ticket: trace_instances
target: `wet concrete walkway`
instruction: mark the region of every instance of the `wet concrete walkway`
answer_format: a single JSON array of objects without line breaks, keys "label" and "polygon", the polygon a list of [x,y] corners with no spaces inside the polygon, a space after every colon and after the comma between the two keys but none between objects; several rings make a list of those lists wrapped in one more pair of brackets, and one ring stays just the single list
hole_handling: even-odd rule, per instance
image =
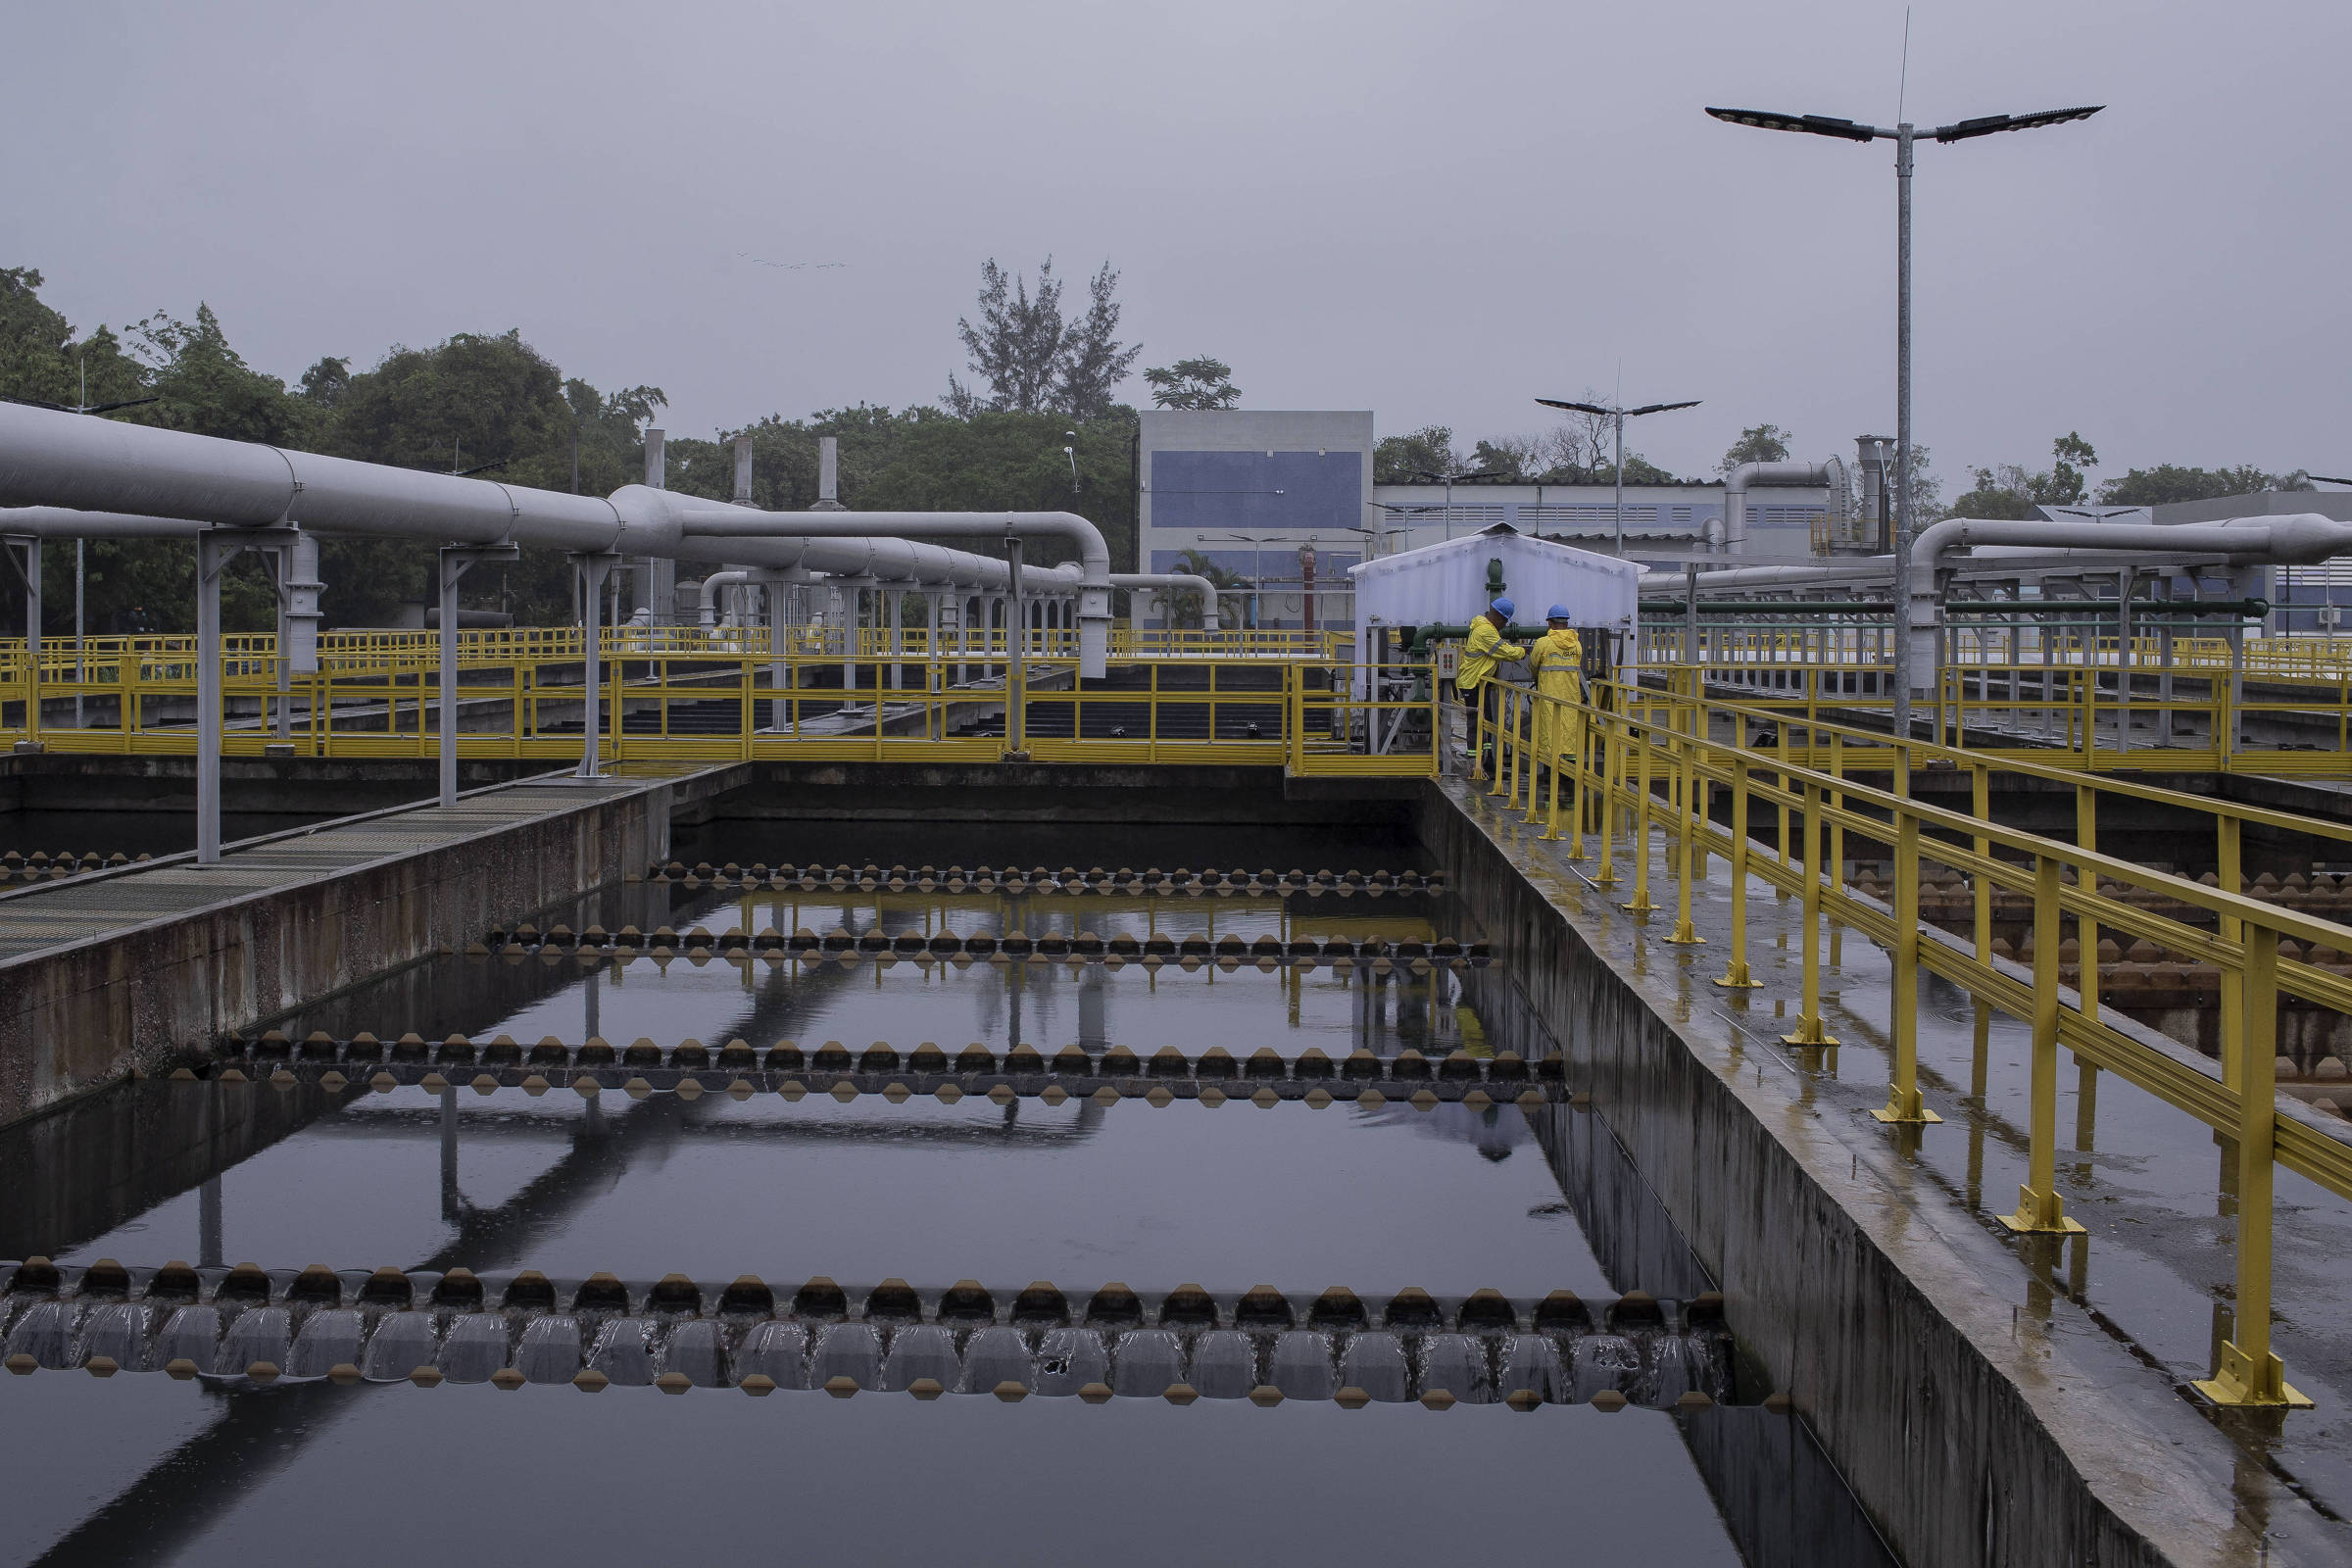
[{"label": "wet concrete walkway", "polygon": [[593,782],[559,774],[472,791],[446,808],[435,802],[349,817],[225,847],[219,864],[199,866],[192,852],[53,883],[0,892],[0,961],[105,935],[231,900],[441,847],[457,840],[568,810],[709,770],[705,764],[629,764],[625,771]]},{"label": "wet concrete walkway", "polygon": [[[1887,1099],[1891,967],[1886,951],[1850,930],[1824,944],[1823,1015],[1834,1049],[1786,1045],[1801,1007],[1802,904],[1755,878],[1735,891],[1725,859],[1711,856],[1693,889],[1692,923],[1705,945],[1669,945],[1676,910],[1671,841],[1659,832],[1650,868],[1651,915],[1631,914],[1634,858],[1620,838],[1615,887],[1593,887],[1599,843],[1588,835],[1583,861],[1481,790],[1447,779],[1445,793],[1499,843],[1596,951],[1727,1079],[1786,1108],[1774,1131],[1800,1146],[1817,1172],[1843,1153],[1851,1173],[1839,1200],[1885,1226],[1908,1272],[1914,1243],[1933,1255],[1917,1278],[1932,1297],[1950,1286],[1979,1297],[1968,1330],[1984,1348],[1985,1324],[2008,1317],[2006,1373],[2026,1365],[2041,1400],[2072,1417],[2061,1437],[2090,1446],[2093,1482],[2166,1494],[2147,1500],[2224,1562],[2260,1541],[2274,1560],[2336,1560],[2352,1544],[2352,1326],[2340,1308],[2352,1251],[2352,1206],[2284,1168],[2277,1175],[2274,1348],[2318,1410],[2285,1415],[2213,1411],[2189,1391],[2231,1329],[2236,1198],[2222,1185],[2227,1162],[2211,1130],[2133,1086],[2061,1053],[2057,1180],[2069,1213],[2088,1228],[2080,1238],[2012,1237],[1995,1218],[2015,1208],[2027,1162],[2030,1022],[1988,1009],[1922,968],[1919,1012],[1920,1088],[1941,1124],[1893,1129],[1870,1117]],[[1723,989],[1734,896],[1745,899],[1753,991]],[[2174,1467],[2123,1463],[2153,1443],[2166,1447],[2206,1485],[2185,1489]]]}]

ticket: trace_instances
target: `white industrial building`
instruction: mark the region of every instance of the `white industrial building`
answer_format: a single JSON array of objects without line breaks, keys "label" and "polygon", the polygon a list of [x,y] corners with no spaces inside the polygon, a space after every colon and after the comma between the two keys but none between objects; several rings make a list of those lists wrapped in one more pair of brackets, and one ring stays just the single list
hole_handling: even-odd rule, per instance
[{"label": "white industrial building", "polygon": [[[1471,479],[1452,482],[1374,483],[1376,418],[1370,411],[1146,411],[1142,412],[1138,458],[1139,570],[1160,572],[1215,567],[1238,587],[1223,595],[1227,625],[1351,627],[1358,619],[1348,570],[1358,564],[1505,524],[1523,534],[1612,552],[1621,522],[1629,559],[1677,563],[1692,552],[1777,557],[1853,553],[1874,540],[1877,484],[1873,442],[1863,439],[1859,465],[1838,460],[1767,466],[1747,472],[1737,527],[1727,519],[1728,485],[1720,481],[1627,486],[1621,503],[1613,486]],[[1148,600],[1137,607],[1141,619],[1159,620],[1158,605]]]}]

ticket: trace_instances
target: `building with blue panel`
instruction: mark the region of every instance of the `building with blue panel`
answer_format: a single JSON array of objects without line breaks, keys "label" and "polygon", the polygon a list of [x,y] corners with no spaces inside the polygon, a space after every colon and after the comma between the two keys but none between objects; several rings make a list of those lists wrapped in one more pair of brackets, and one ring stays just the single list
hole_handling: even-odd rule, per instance
[{"label": "building with blue panel", "polygon": [[1189,571],[1205,561],[1242,587],[1224,598],[1226,623],[1292,627],[1350,622],[1346,568],[1360,560],[1374,529],[1370,502],[1375,416],[1369,412],[1336,412],[1147,410],[1141,413],[1138,506],[1140,556],[1147,571]]}]

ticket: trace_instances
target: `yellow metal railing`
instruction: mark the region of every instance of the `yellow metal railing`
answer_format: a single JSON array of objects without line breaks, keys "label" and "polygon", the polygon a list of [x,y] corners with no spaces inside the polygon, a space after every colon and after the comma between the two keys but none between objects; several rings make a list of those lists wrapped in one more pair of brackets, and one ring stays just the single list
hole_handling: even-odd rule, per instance
[{"label": "yellow metal railing", "polygon": [[[2170,662],[2135,638],[2129,662],[2115,639],[2050,637],[2043,658],[1952,661],[1942,664],[1937,689],[1913,700],[1914,716],[1951,747],[2000,758],[2057,760],[2082,772],[2232,772],[2352,778],[2352,662],[2332,668],[2293,648],[2246,643],[2241,667],[2232,669],[2226,643],[2175,641]],[[1852,659],[1853,630],[1812,638],[1794,633],[1746,650],[1708,645],[1702,667],[1709,686],[1743,690],[1753,705],[1814,725],[1828,715],[1888,712],[1891,708],[1891,668],[1875,658]],[[1684,678],[1688,664],[1653,659],[1627,667],[1629,676],[1668,685]]]},{"label": "yellow metal railing", "polygon": [[[1132,634],[1105,681],[1079,682],[1074,636],[1035,634],[1020,657],[1024,678],[1008,693],[1014,658],[1003,639],[927,654],[846,653],[819,628],[792,628],[779,655],[761,631],[622,628],[604,637],[598,710],[610,758],[619,762],[797,757],[817,760],[996,759],[1014,751],[1035,760],[1294,765],[1307,772],[1425,775],[1435,770],[1428,701],[1360,702],[1351,697],[1344,635],[1232,633],[1194,647],[1198,634]],[[301,756],[427,757],[438,753],[442,689],[436,634],[396,631],[337,634],[323,640],[316,671],[288,670],[269,636],[227,639],[222,660],[223,751],[246,756],[282,746]],[[0,740],[36,740],[52,751],[102,754],[188,753],[196,746],[197,664],[189,638],[91,639],[80,652],[44,646],[36,706],[23,651],[0,648]],[[580,633],[560,629],[460,633],[457,747],[462,759],[558,760],[577,754],[587,709]],[[1275,656],[1283,646],[1315,647],[1318,657]]]},{"label": "yellow metal railing", "polygon": [[[1802,901],[1802,999],[1790,1045],[1831,1046],[1820,1008],[1823,929],[1853,928],[1886,949],[1893,971],[1889,1093],[1881,1120],[1914,1128],[1939,1119],[1923,1103],[1917,1080],[1918,978],[1923,967],[2032,1026],[2028,1176],[2006,1227],[2028,1235],[2075,1232],[2055,1184],[2057,1048],[2137,1085],[2229,1140],[2238,1203],[2234,1327],[2201,1392],[2221,1405],[2302,1405],[2270,1346],[2273,1168],[2278,1164],[2352,1199],[2352,1136],[2275,1093],[2280,997],[2352,1013],[2352,979],[2279,953],[2281,941],[2352,953],[2352,928],[2239,894],[2238,846],[2248,826],[2352,839],[2352,828],[1922,742],[1898,746],[1886,734],[1803,720],[1785,707],[1696,699],[1687,674],[1676,691],[1628,683],[1605,686],[1589,705],[1507,686],[1494,723],[1479,722],[1479,744],[1494,748],[1493,793],[1557,840],[1566,810],[1570,856],[1597,859],[1595,884],[1619,883],[1620,837],[1633,862],[1633,913],[1651,913],[1651,835],[1663,830],[1676,908],[1670,943],[1697,943],[1690,899],[1706,854],[1728,858],[1734,889],[1724,987],[1751,986],[1742,889],[1750,874]],[[2217,967],[2221,976],[2222,1045],[2218,1065],[2116,1027],[2099,1009],[2097,943],[2101,925]],[[2208,814],[2221,875],[2214,887],[2097,853],[2098,804],[2107,797],[2156,802]],[[1992,822],[1987,786],[1993,773],[2019,773],[2076,788],[2079,843],[2065,843]],[[1926,867],[1954,869],[1974,887],[1973,938],[1959,941],[1920,926],[1917,900]],[[1840,873],[1849,837],[1886,845],[1893,863],[1893,898],[1885,903],[1850,892]],[[2034,912],[2029,965],[1994,956],[1991,904],[2001,889],[2027,895]],[[1912,801],[1910,779],[1929,766],[1968,770],[1972,814]],[[2073,920],[2084,981],[2071,993],[2060,988],[2062,925]],[[1775,849],[1752,846],[1744,829],[1755,808],[1779,814]],[[2155,900],[2211,919],[2211,929],[2149,906]],[[1752,726],[1773,726],[1772,747],[1749,744]],[[1716,800],[1729,806],[1729,829],[1711,819]],[[1888,775],[1892,788],[1862,782],[1858,775]]]}]

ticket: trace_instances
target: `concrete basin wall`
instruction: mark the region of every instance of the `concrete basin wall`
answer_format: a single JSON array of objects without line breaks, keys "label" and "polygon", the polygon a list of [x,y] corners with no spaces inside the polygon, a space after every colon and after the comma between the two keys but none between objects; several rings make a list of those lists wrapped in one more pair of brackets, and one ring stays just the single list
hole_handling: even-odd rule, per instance
[{"label": "concrete basin wall", "polygon": [[1451,781],[1425,789],[1418,829],[1568,1059],[1569,1088],[1588,1092],[1727,1298],[1727,1320],[1794,1402],[1887,1541],[1915,1568],[1984,1564],[2124,1565],[2229,1560],[2230,1511],[2210,1472],[2174,1446],[2204,1424],[2177,1397],[2105,1391],[2017,1341],[2007,1305],[1976,1283],[2009,1260],[1960,1212],[1920,1212],[1933,1195],[1890,1195],[1869,1162],[1724,1046],[1676,1022],[1675,981],[1605,956],[1601,919],[1575,906],[1592,895],[1512,847],[1517,831]]},{"label": "concrete basin wall", "polygon": [[0,962],[0,1123],[36,1111],[141,1067],[161,1067],[178,1051],[377,974],[476,941],[482,931],[637,871],[666,852],[674,798],[724,786],[731,769],[596,795],[494,827],[433,839],[426,817],[417,822],[423,844],[410,853],[283,883]]}]

